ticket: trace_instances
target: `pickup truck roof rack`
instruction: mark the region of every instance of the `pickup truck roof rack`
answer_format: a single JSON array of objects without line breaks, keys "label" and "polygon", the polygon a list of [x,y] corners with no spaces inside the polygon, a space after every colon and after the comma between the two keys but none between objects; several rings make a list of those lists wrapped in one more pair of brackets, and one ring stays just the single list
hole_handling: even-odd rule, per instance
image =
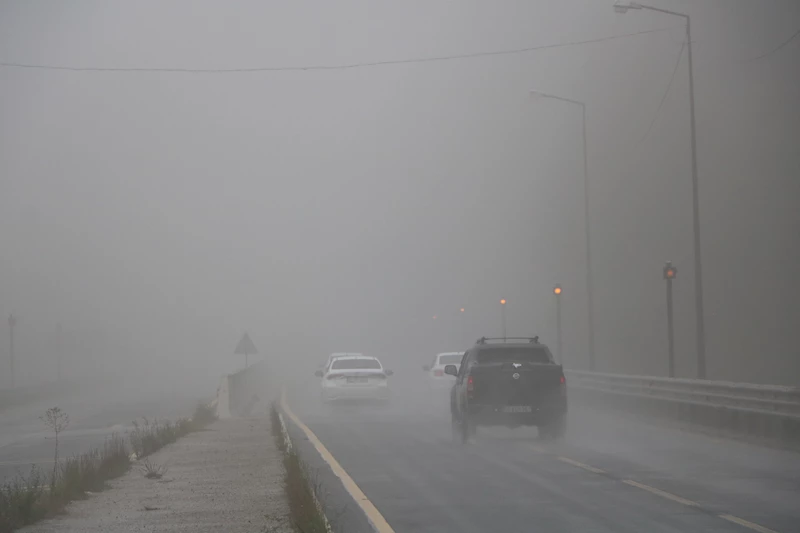
[{"label": "pickup truck roof rack", "polygon": [[538,335],[533,337],[499,337],[495,338],[483,337],[479,338],[476,342],[476,344],[488,344],[487,340],[488,341],[497,341],[506,342],[510,340],[513,341],[526,341],[532,344],[539,344],[539,339]]}]

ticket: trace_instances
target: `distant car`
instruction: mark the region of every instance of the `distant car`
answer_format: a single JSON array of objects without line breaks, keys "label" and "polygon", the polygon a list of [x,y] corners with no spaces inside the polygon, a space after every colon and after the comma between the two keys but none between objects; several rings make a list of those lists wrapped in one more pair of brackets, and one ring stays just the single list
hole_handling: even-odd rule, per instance
[{"label": "distant car", "polygon": [[566,382],[562,366],[556,364],[548,347],[538,342],[538,337],[526,338],[491,339],[481,338],[466,354],[460,370],[454,365],[446,365],[445,373],[456,376],[456,383],[451,391],[451,409],[453,433],[454,438],[464,442],[474,433],[477,426],[537,426],[540,436],[558,439],[564,436],[566,426],[567,400]]},{"label": "distant car", "polygon": [[444,370],[446,365],[455,365],[457,369],[460,367],[464,352],[444,352],[436,355],[430,365],[423,366],[423,370],[428,374],[428,384],[435,389],[450,389],[457,379],[453,376],[445,374]]},{"label": "distant car", "polygon": [[385,369],[378,359],[374,357],[361,355],[340,355],[331,359],[330,365],[324,370],[319,370],[314,374],[321,379],[321,396],[324,401],[328,402],[341,399],[370,399],[388,401],[390,394],[387,378],[393,374],[392,370]]},{"label": "distant car", "polygon": [[361,356],[364,354],[359,353],[341,352],[337,352],[329,355],[327,361],[320,367],[326,370],[329,368],[333,359],[340,357],[349,356]]}]

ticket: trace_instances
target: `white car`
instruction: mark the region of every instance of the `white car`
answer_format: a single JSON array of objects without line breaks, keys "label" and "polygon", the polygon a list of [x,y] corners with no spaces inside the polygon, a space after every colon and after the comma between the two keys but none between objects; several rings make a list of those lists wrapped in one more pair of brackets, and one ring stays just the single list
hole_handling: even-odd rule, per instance
[{"label": "white car", "polygon": [[320,366],[325,372],[329,368],[333,359],[340,357],[349,356],[361,356],[364,354],[359,353],[341,352],[337,352],[329,355],[327,360],[325,364]]},{"label": "white car", "polygon": [[390,370],[385,369],[378,359],[374,357],[361,355],[341,355],[332,359],[328,367],[324,370],[319,370],[314,374],[321,378],[321,396],[324,401],[332,401],[340,399],[364,399],[389,400],[388,377],[394,373]]},{"label": "white car", "polygon": [[455,377],[444,373],[444,369],[446,365],[455,365],[457,369],[460,369],[460,365],[464,354],[461,352],[444,352],[436,355],[431,365],[427,365],[423,366],[423,370],[428,373],[428,383],[433,389],[444,388],[450,389],[455,381]]}]

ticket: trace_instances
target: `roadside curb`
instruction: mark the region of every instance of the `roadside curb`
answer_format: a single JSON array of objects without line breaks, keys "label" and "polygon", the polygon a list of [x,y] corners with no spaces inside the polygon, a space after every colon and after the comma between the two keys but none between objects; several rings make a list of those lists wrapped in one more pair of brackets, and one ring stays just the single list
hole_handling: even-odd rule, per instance
[{"label": "roadside curb", "polygon": [[[293,449],[291,437],[290,436],[282,412],[278,411],[278,417],[280,422],[281,430],[286,448],[284,454],[291,453]],[[311,487],[311,492],[314,502],[316,508],[324,520],[326,530],[331,533],[332,529],[324,508],[320,502],[316,491],[316,487],[312,485]],[[310,480],[306,480],[307,483],[310,483]]]},{"label": "roadside curb", "polygon": [[350,533],[394,533],[394,531],[370,501],[316,436],[291,410],[286,399],[286,390],[282,389],[280,398],[278,414],[285,436],[291,442],[292,448],[306,465],[313,471],[315,479],[311,490],[328,525],[332,523],[330,531],[338,531]]}]

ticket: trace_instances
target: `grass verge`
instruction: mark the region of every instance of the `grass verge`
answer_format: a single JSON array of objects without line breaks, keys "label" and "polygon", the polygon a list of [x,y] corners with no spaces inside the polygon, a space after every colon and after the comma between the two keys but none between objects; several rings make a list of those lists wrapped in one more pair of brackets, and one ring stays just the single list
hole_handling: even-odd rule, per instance
[{"label": "grass verge", "polygon": [[89,452],[67,458],[59,464],[54,473],[46,474],[34,465],[27,476],[18,475],[12,480],[0,486],[0,533],[10,533],[18,528],[61,513],[70,501],[85,498],[87,492],[104,490],[106,481],[124,474],[130,468],[130,457],[124,437],[114,433],[105,442],[102,448],[93,449]]},{"label": "grass verge", "polygon": [[58,467],[52,472],[46,474],[34,465],[26,476],[19,474],[12,480],[0,485],[0,533],[10,533],[19,528],[63,512],[69,501],[84,499],[89,492],[98,492],[106,488],[106,482],[127,472],[131,466],[131,450],[137,458],[146,457],[164,446],[193,431],[199,431],[216,419],[213,409],[201,403],[196,409],[192,418],[183,418],[173,422],[149,422],[146,418],[141,422],[134,422],[134,428],[126,438],[118,434],[112,434],[105,442],[103,447],[59,461]]},{"label": "grass verge", "polygon": [[307,466],[303,463],[294,449],[288,449],[285,441],[277,408],[273,405],[271,409],[271,429],[277,446],[283,453],[284,475],[284,488],[287,496],[293,526],[299,533],[325,533],[329,532],[325,517],[317,504],[312,483],[312,477]]}]

